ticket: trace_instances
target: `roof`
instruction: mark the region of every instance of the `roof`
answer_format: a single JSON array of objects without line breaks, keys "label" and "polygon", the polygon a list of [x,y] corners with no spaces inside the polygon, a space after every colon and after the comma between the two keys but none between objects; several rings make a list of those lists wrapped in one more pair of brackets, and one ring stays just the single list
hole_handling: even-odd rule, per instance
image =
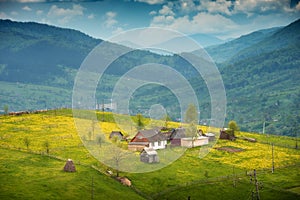
[{"label": "roof", "polygon": [[149,155],[157,155],[157,152],[152,148],[145,147],[142,152],[142,153],[145,152]]},{"label": "roof", "polygon": [[151,129],[147,130],[142,130],[138,131],[145,137],[148,138],[158,134],[160,131],[156,129]]},{"label": "roof", "polygon": [[147,138],[149,142],[151,142],[162,141],[167,140],[165,136],[160,132],[158,134],[154,135],[151,137]]},{"label": "roof", "polygon": [[123,135],[121,131],[112,131],[110,134],[109,138],[112,138],[114,136],[119,136],[123,137]]},{"label": "roof", "polygon": [[147,145],[150,143],[148,142],[129,142],[128,145]]},{"label": "roof", "polygon": [[205,135],[209,137],[214,137],[216,135],[213,133],[206,133]]},{"label": "roof", "polygon": [[161,132],[156,129],[151,129],[149,130],[142,130],[137,133],[131,141],[132,142],[152,142],[168,140],[167,139]]},{"label": "roof", "polygon": [[171,137],[172,139],[177,138],[182,138],[186,137],[185,130],[184,128],[177,128],[176,130],[175,128],[171,135]]}]

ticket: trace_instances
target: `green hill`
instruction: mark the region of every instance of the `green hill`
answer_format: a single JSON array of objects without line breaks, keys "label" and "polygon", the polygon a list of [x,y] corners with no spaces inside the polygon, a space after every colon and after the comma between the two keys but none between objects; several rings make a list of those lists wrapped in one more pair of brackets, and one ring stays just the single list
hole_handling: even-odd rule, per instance
[{"label": "green hill", "polygon": [[[300,85],[299,80],[299,20],[285,27],[260,30],[223,44],[206,48],[208,52],[216,61],[222,75],[226,91],[228,107],[226,115],[226,122],[233,119],[237,121],[242,130],[261,132],[264,121],[266,121],[266,131],[270,133],[295,136],[295,130],[299,125]],[[101,41],[74,30],[60,28],[47,25],[28,22],[24,23],[5,20],[0,20],[0,72],[1,90],[0,111],[7,104],[10,111],[25,110],[31,110],[62,107],[72,107],[72,88],[77,71],[86,55]],[[210,119],[210,97],[204,81],[188,62],[183,59],[178,55],[168,56],[159,55],[146,51],[134,50],[113,62],[107,70],[105,75],[99,82],[96,93],[96,100],[100,102],[109,99],[115,85],[121,76],[134,67],[146,63],[157,63],[170,66],[177,70],[190,82],[199,98],[202,119]],[[152,84],[139,88],[133,95],[131,105],[132,115],[141,112],[146,115],[152,104],[159,103],[163,105],[173,120],[180,116],[178,102],[172,93],[166,88]],[[125,48],[115,44],[111,44],[116,47]]]},{"label": "green hill", "polygon": [[[189,149],[176,161],[162,169],[146,173],[129,173],[121,172],[119,176],[127,176],[132,183],[131,187],[123,186],[107,173],[107,169],[112,170],[115,176],[115,170],[109,168],[98,161],[83,146],[75,127],[71,110],[62,109],[32,114],[25,114],[17,116],[0,116],[0,195],[1,199],[89,199],[93,193],[94,199],[186,199],[190,196],[193,199],[251,199],[252,193],[256,194],[253,175],[253,170],[257,169],[257,179],[260,185],[259,192],[261,199],[298,199],[300,195],[299,184],[299,165],[300,158],[299,149],[295,149],[296,142],[294,138],[242,132],[236,133],[239,138],[235,141],[219,140],[205,158],[199,157],[200,147]],[[104,130],[104,137],[107,142],[110,131],[118,128],[111,120],[113,115],[109,113],[96,112],[100,121],[96,123]],[[72,158],[78,171],[74,173],[63,172],[62,168],[68,158]],[[275,171],[271,174],[272,162],[272,149],[269,142],[274,143],[274,161]],[[249,142],[242,139],[244,137],[256,138],[256,143]],[[26,137],[30,142],[28,149],[23,141]],[[46,140],[49,144],[49,155],[44,144]],[[180,124],[172,123],[172,126],[180,126]],[[157,152],[162,156],[163,150]]]},{"label": "green hill", "polygon": [[239,123],[244,125],[245,130],[258,132],[262,130],[263,121],[267,121],[267,131],[271,133],[296,136],[296,129],[299,129],[300,117],[299,109],[300,79],[299,73],[300,53],[300,39],[299,34],[300,20],[299,20],[279,30],[270,36],[259,42],[249,47],[242,50],[226,63],[222,65],[221,71],[223,76],[228,97],[228,115],[232,118],[236,119]]},{"label": "green hill", "polygon": [[238,53],[243,50],[262,41],[266,38],[267,38],[279,30],[281,29],[279,28],[272,28],[270,29],[261,30],[245,35],[244,35],[236,39],[230,41],[223,44],[219,45],[210,46],[206,48],[205,49],[216,63],[221,63],[225,62],[229,60]]}]

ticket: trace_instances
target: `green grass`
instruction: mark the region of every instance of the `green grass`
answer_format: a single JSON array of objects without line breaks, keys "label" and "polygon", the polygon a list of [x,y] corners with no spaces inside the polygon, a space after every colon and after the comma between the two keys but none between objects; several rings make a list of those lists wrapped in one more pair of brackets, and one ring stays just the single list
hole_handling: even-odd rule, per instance
[{"label": "green grass", "polygon": [[47,156],[43,156],[22,152],[4,149],[0,149],[0,199],[87,199],[91,198],[92,182],[92,177],[94,184],[94,199],[143,199],[129,188],[122,185],[115,180],[106,176],[87,166],[76,165],[77,172],[71,173],[64,172],[63,169],[65,162],[51,158]]},{"label": "green grass", "polygon": [[[246,173],[250,173],[254,168],[258,170],[258,179],[263,183],[264,187],[261,191],[262,199],[298,199],[300,185],[299,176],[300,154],[299,150],[284,147],[280,144],[293,144],[293,138],[271,136],[267,138],[275,143],[274,151],[275,173],[271,173],[272,160],[271,155],[271,146],[265,143],[266,135],[240,132],[239,136],[256,138],[258,142],[253,143],[239,139],[235,141],[219,140],[206,157],[199,157],[200,147],[187,150],[182,157],[162,169],[146,173],[129,173],[121,172],[120,175],[128,177],[132,181],[133,188],[126,187],[94,169],[90,165],[96,166],[100,171],[105,172],[108,167],[99,162],[86,150],[78,136],[70,110],[63,109],[43,113],[18,116],[0,116],[0,199],[89,199],[91,194],[91,180],[94,176],[95,194],[95,199],[138,199],[142,197],[135,193],[134,188],[150,199],[187,199],[189,195],[193,199],[249,199],[253,188]],[[76,173],[63,173],[62,169],[67,158],[72,158],[78,170]],[[216,149],[220,147],[227,147],[244,149],[240,152],[232,153]],[[43,144],[47,139],[50,144],[50,157],[46,155],[46,150]],[[28,137],[31,142],[28,151],[23,141],[24,137]],[[111,113],[104,113],[104,119],[110,122],[113,120]],[[233,173],[237,176],[236,188],[233,187]],[[160,150],[158,152],[160,156],[169,154]],[[98,120],[102,116],[102,112],[98,112]],[[115,127],[110,123],[108,127]]]}]

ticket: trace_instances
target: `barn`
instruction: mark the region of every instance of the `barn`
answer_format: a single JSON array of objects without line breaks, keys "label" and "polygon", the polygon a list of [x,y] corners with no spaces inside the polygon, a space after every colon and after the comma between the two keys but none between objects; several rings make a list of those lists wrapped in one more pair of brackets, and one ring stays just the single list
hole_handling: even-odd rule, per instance
[{"label": "barn", "polygon": [[181,139],[186,137],[185,130],[184,128],[176,128],[178,129],[174,129],[170,137],[170,142],[172,146],[181,146]]}]

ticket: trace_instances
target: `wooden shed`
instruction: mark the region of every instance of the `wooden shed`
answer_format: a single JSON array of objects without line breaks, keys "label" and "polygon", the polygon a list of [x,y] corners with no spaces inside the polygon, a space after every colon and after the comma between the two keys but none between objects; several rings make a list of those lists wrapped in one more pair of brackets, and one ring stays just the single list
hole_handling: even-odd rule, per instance
[{"label": "wooden shed", "polygon": [[235,134],[234,136],[234,131],[230,129],[225,128],[220,130],[220,135],[219,139],[223,139],[232,140],[232,141],[236,139]]},{"label": "wooden shed", "polygon": [[207,133],[203,135],[209,138],[209,141],[213,141],[217,138],[215,138],[215,134],[213,133]]},{"label": "wooden shed", "polygon": [[172,146],[181,146],[181,139],[186,137],[185,129],[183,128],[176,128],[178,129],[174,129],[170,137],[170,142]]},{"label": "wooden shed", "polygon": [[109,137],[109,139],[111,139],[115,137],[119,138],[117,139],[119,140],[123,140],[124,138],[124,136],[121,131],[112,131]]},{"label": "wooden shed", "polygon": [[152,148],[145,147],[141,152],[140,155],[140,160],[141,162],[150,163],[157,163],[159,162],[159,158],[157,152]]}]

